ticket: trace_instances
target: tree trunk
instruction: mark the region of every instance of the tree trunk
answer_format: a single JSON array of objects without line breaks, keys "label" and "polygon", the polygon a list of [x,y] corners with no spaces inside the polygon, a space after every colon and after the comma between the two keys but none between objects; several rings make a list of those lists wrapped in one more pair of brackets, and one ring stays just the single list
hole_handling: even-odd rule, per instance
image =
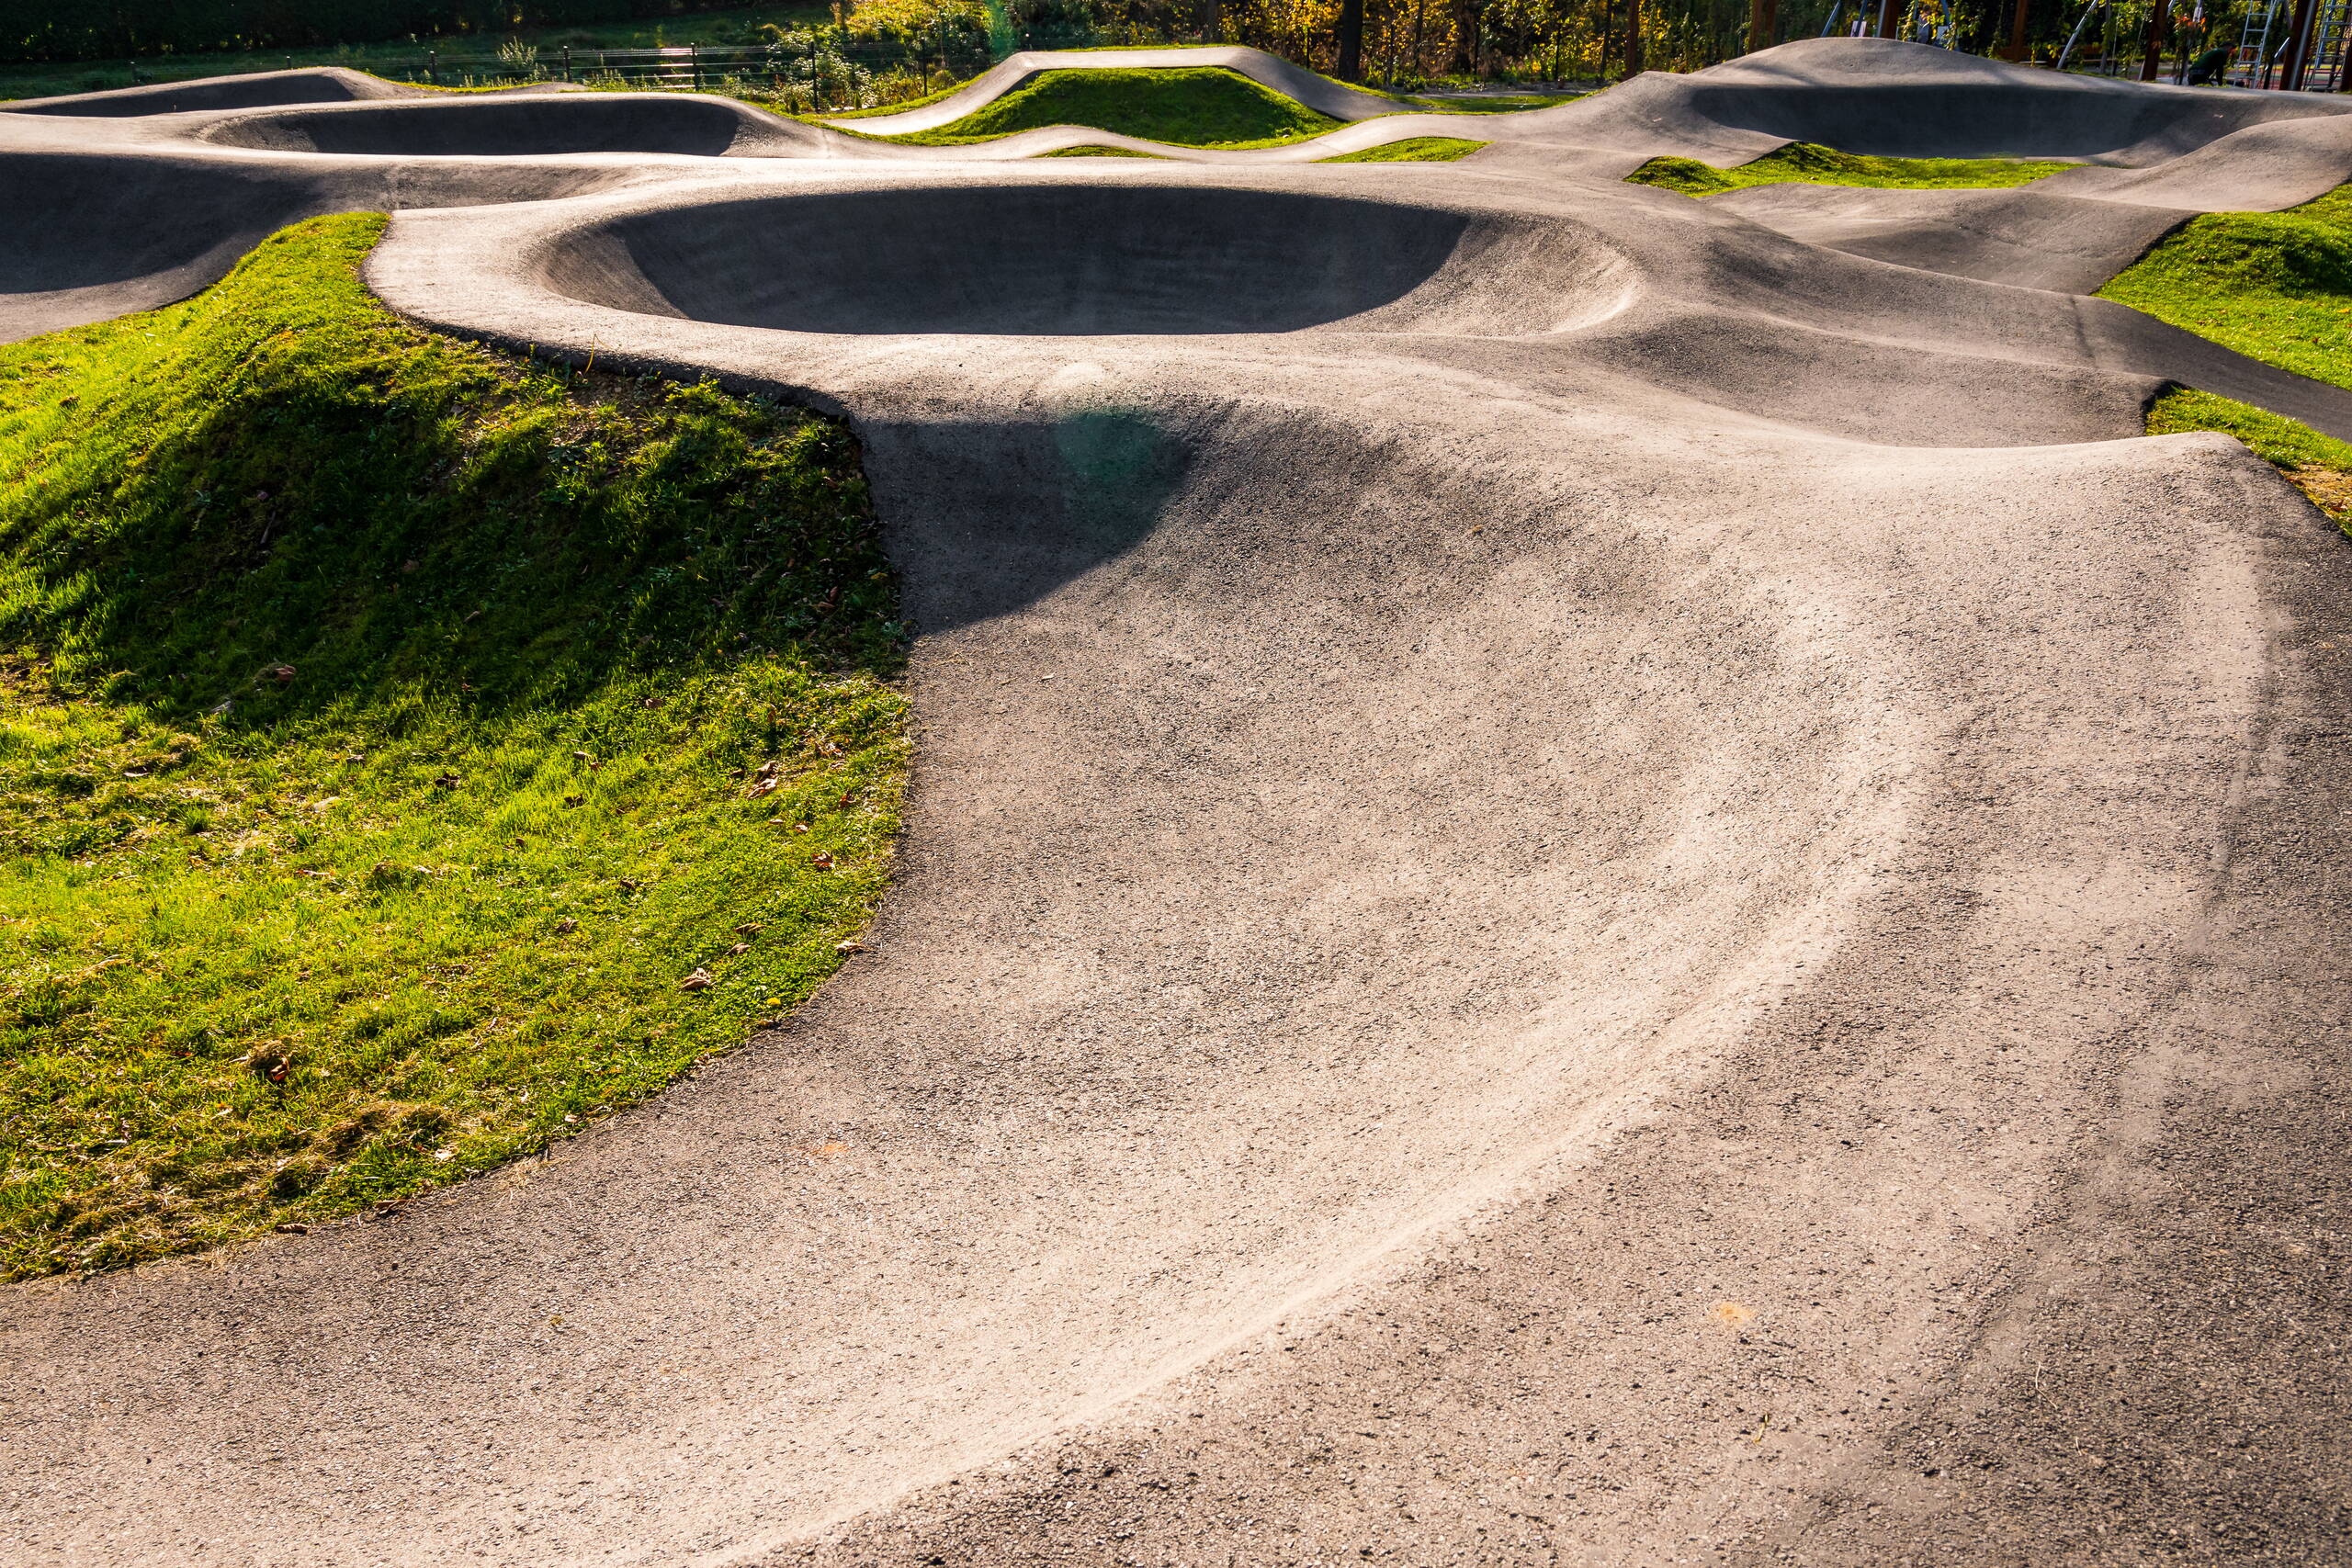
[{"label": "tree trunk", "polygon": [[1751,0],[1751,12],[1745,52],[1753,53],[1772,47],[1777,0]]},{"label": "tree trunk", "polygon": [[2144,40],[2143,57],[2140,79],[2145,83],[2158,80],[2168,34],[2169,14],[2169,0],[2156,0],[2151,10]]},{"label": "tree trunk", "polygon": [[2016,0],[2009,39],[2001,52],[2001,57],[2011,62],[2021,62],[2026,59],[2028,51],[2027,39],[2030,0]]},{"label": "tree trunk", "polygon": [[1454,33],[1452,54],[1448,65],[1448,73],[1458,76],[1475,76],[1476,69],[1476,51],[1479,24],[1478,0],[1454,0],[1453,10]]},{"label": "tree trunk", "polygon": [[1361,81],[1361,60],[1364,17],[1363,0],[1341,0],[1337,27],[1337,60],[1335,74],[1340,80],[1351,83]]},{"label": "tree trunk", "polygon": [[1624,39],[1624,75],[1629,78],[1638,74],[1645,68],[1642,31],[1642,16],[1641,0],[1627,0],[1627,17]]}]

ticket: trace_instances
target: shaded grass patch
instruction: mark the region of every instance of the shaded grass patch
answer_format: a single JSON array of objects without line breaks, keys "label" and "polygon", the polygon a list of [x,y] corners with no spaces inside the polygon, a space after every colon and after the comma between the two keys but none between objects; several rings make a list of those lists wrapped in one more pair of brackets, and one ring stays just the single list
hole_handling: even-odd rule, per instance
[{"label": "shaded grass patch", "polygon": [[907,756],[901,700],[888,683],[903,638],[852,439],[836,422],[707,388],[569,374],[406,327],[371,300],[356,276],[383,221],[363,214],[300,224],[262,245],[215,289],[169,310],[0,348],[0,1274],[114,1266],[336,1215],[490,1168],[642,1097],[805,997],[835,968],[883,890]]}]

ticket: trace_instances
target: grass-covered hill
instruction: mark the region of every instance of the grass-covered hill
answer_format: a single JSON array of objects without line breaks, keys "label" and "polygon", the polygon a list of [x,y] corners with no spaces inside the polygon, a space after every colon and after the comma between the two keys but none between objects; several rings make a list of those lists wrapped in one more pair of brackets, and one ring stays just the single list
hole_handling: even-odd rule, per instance
[{"label": "grass-covered hill", "polygon": [[[2311,378],[2352,387],[2352,187],[2347,185],[2285,212],[2219,213],[2196,218],[2099,290],[2100,294],[2254,358]],[[2282,470],[2336,522],[2352,529],[2352,446],[2259,409],[2201,392],[2177,391],[2160,399],[2150,412],[2151,433],[2213,428],[2237,436]]]},{"label": "grass-covered hill", "polygon": [[1046,71],[953,123],[934,130],[891,136],[888,140],[914,145],[960,145],[993,140],[1033,129],[1069,124],[1178,145],[1206,147],[1267,146],[1302,140],[1337,129],[1341,123],[1231,70],[1184,68]]},{"label": "grass-covered hill", "polygon": [[2075,165],[2063,162],[1951,158],[1906,159],[1851,153],[1823,146],[1794,142],[1742,166],[1724,170],[1688,157],[1659,157],[1649,160],[1627,178],[1630,182],[1649,185],[1699,197],[1769,184],[1806,183],[1890,188],[1996,188],[2018,186]]},{"label": "grass-covered hill", "polygon": [[0,1275],[115,1265],[345,1213],[484,1169],[639,1099],[804,997],[836,966],[883,889],[907,747],[890,675],[901,639],[853,440],[836,423],[710,389],[558,371],[409,328],[374,304],[356,275],[383,220],[347,215],[286,231],[192,302],[0,350]]},{"label": "grass-covered hill", "polygon": [[2276,213],[2215,213],[2195,219],[2102,288],[2100,294],[2245,355],[2309,378],[2352,389],[2352,186],[2341,186],[2304,205]]}]

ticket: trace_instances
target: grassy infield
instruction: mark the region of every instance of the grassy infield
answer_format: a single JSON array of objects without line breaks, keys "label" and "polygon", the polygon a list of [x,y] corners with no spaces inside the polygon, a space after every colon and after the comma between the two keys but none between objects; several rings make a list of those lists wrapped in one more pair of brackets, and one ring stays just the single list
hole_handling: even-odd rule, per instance
[{"label": "grassy infield", "polygon": [[372,302],[355,276],[381,219],[324,219],[282,233],[194,302],[0,350],[0,1275],[115,1264],[342,1213],[489,1167],[646,1094],[803,997],[835,967],[883,888],[905,761],[892,593],[849,436],[833,423],[700,389],[557,373],[401,326]]},{"label": "grassy infield", "polygon": [[[1343,124],[1238,73],[1217,67],[1046,72],[946,127],[879,138],[906,145],[967,146],[1047,126],[1079,125],[1170,144],[1226,150],[1267,148],[1295,143],[1337,130]],[[1482,141],[1451,138],[1422,138],[1322,161],[1452,161],[1486,145]],[[1122,148],[1083,146],[1044,156],[1157,156]],[[1399,98],[1398,112],[1430,110],[1438,107]],[[870,113],[898,113],[912,106],[901,104]]]},{"label": "grassy infield", "polygon": [[[372,303],[355,275],[382,220],[359,215],[299,225],[189,304],[0,350],[0,1277],[109,1266],[336,1215],[489,1168],[644,1096],[805,996],[834,968],[882,891],[906,762],[902,707],[888,683],[902,637],[850,438],[831,422],[709,390],[553,371],[404,327]],[[2105,295],[2298,373],[2352,387],[2339,347],[2352,304],[2352,186],[2288,213],[2200,218],[2107,288]],[[1313,133],[1319,117],[1226,73],[1160,94],[1047,77],[936,138],[949,141],[1075,119],[1164,140],[1273,141]],[[1867,159],[1800,146],[1733,172],[1659,159],[1634,177],[1696,195],[1786,178],[1883,185],[2016,185],[2060,165]],[[2223,429],[2282,468],[2339,521],[2352,515],[2352,447],[2245,405],[2187,391],[2159,400],[2149,430]]]}]

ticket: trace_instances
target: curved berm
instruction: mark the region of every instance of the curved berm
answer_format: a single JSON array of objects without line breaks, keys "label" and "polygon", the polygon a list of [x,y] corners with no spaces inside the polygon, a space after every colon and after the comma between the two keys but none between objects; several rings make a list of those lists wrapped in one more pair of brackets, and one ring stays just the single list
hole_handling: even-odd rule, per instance
[{"label": "curved berm", "polygon": [[725,324],[833,334],[1074,336],[1431,331],[1466,324],[1488,333],[1549,332],[1619,303],[1623,261],[1598,235],[1575,226],[1527,227],[1431,205],[1304,192],[1040,180],[1033,176],[987,184],[908,185],[723,201],[628,216],[565,240],[548,255],[546,276],[582,302]]},{"label": "curved berm", "polygon": [[0,103],[0,111],[27,114],[126,118],[299,104],[321,104],[426,96],[424,90],[398,85],[340,67],[325,67],[147,85],[96,92]]},{"label": "curved berm", "polygon": [[[2209,387],[2352,435],[2352,400],[2081,293],[2233,187],[2278,208],[2346,178],[2334,101],[2069,81],[1917,47],[1832,39],[1480,126],[1497,145],[1459,164],[980,164],[949,150],[765,160],[521,145],[440,166],[319,140],[390,123],[338,108],[267,145],[193,116],[108,155],[292,182],[324,204],[322,165],[444,182],[395,216],[366,278],[419,323],[579,362],[720,383],[844,412],[855,425],[911,618],[919,776],[899,881],[868,947],[787,1024],[548,1157],[367,1224],[0,1297],[0,1531],[41,1563],[1804,1564],[2330,1562],[2341,1556],[2352,1329],[2340,1276],[2347,1040],[2352,565],[2337,530],[2233,439],[2141,434],[2166,384]],[[1730,159],[1840,132],[1865,151],[2107,159],[1974,209],[1937,192],[1691,200],[1618,178],[1658,153]],[[0,170],[54,149],[1,121]],[[187,264],[123,244],[124,275]]]},{"label": "curved berm", "polygon": [[217,145],[283,152],[396,156],[536,156],[598,152],[628,152],[713,157],[729,155],[803,155],[829,140],[823,131],[758,111],[729,99],[663,94],[586,93],[353,105],[237,117],[206,126],[198,134]]}]

